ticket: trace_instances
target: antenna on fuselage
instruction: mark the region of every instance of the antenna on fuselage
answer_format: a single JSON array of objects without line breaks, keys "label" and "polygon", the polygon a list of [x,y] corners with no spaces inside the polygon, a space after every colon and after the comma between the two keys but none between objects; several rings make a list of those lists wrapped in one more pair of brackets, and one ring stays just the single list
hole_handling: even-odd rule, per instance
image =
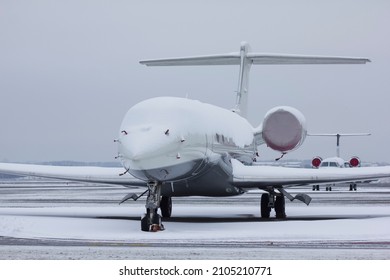
[{"label": "antenna on fuselage", "polygon": [[247,118],[248,90],[250,69],[252,64],[272,65],[277,64],[281,65],[302,64],[364,64],[371,61],[369,59],[363,58],[340,57],[318,56],[297,55],[283,54],[270,54],[254,53],[250,52],[250,45],[246,42],[241,42],[240,52],[212,55],[184,57],[163,59],[146,60],[140,61],[140,63],[149,66],[191,66],[214,65],[240,65],[239,74],[238,85],[235,109],[233,110],[242,116]]}]

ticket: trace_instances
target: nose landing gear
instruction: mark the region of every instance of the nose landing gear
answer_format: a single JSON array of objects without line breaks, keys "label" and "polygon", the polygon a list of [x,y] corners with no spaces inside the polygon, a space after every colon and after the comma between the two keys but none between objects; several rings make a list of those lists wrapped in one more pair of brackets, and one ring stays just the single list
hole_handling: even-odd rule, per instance
[{"label": "nose landing gear", "polygon": [[141,219],[141,231],[153,232],[160,231],[164,230],[164,226],[161,222],[161,216],[157,212],[160,205],[161,189],[161,183],[154,181],[147,183],[148,193],[146,201],[146,213]]}]

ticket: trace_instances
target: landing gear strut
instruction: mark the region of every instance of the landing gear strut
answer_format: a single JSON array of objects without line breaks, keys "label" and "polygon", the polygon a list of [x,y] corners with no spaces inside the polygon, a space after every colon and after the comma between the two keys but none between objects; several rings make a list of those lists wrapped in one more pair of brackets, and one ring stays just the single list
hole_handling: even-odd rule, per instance
[{"label": "landing gear strut", "polygon": [[141,231],[150,231],[154,232],[164,230],[164,226],[161,222],[161,216],[157,212],[160,205],[161,187],[161,183],[152,181],[154,182],[148,182],[147,186],[148,188],[148,193],[146,201],[146,213],[141,219]]}]

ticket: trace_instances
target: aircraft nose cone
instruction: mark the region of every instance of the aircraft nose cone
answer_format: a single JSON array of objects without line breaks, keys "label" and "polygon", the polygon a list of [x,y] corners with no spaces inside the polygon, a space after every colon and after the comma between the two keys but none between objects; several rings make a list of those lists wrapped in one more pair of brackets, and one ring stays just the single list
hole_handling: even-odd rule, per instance
[{"label": "aircraft nose cone", "polygon": [[154,157],[164,153],[171,149],[175,148],[174,136],[169,133],[169,129],[160,127],[154,127],[144,126],[136,128],[129,129],[125,129],[121,131],[120,143],[122,148],[122,153],[127,158],[134,161]]}]

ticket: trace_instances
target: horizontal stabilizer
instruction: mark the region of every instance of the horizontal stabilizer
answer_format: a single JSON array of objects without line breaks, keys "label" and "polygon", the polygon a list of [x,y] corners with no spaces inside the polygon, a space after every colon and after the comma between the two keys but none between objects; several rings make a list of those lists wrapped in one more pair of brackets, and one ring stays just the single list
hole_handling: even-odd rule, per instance
[{"label": "horizontal stabilizer", "polygon": [[[279,54],[271,54],[247,53],[246,58],[250,64],[268,65],[311,64],[364,64],[371,61],[366,58],[344,57],[318,56],[301,55]],[[140,63],[149,66],[179,66],[224,65],[240,65],[241,60],[240,53],[232,53],[228,54],[211,55],[201,56],[185,57],[162,59],[146,60],[140,61]]]},{"label": "horizontal stabilizer", "polygon": [[212,55],[202,56],[186,57],[174,58],[164,59],[146,60],[140,61],[140,63],[149,66],[195,66],[200,65],[198,66],[205,65],[240,65],[240,57],[239,52],[235,54],[230,54]]},{"label": "horizontal stabilizer", "polygon": [[248,59],[252,60],[253,64],[314,64],[364,64],[371,61],[366,58],[342,57],[320,56],[301,55],[277,54],[258,54],[252,53],[254,54],[249,53],[247,56]]},{"label": "horizontal stabilizer", "polygon": [[370,133],[324,133],[314,134],[308,133],[307,136],[339,136],[337,137],[344,136],[369,136],[372,134]]},{"label": "horizontal stabilizer", "polygon": [[331,136],[335,137],[334,136],[338,137],[336,139],[336,146],[337,148],[336,153],[337,157],[340,157],[340,150],[339,148],[340,144],[340,140],[341,136],[369,136],[372,134],[370,133],[331,133],[313,134],[309,134],[308,132],[307,136],[324,136],[326,137]]}]

